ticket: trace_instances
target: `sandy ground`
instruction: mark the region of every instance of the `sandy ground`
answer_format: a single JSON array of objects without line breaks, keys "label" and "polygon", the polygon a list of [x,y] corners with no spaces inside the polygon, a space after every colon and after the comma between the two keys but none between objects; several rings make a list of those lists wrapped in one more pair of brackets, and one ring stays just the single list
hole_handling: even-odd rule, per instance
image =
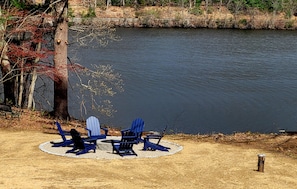
[{"label": "sandy ground", "polygon": [[[297,182],[297,159],[291,158],[279,153],[272,153],[262,150],[218,143],[189,140],[185,140],[177,136],[171,135],[163,139],[179,144],[183,146],[183,150],[173,155],[154,158],[118,159],[86,159],[72,158],[53,155],[44,152],[39,149],[40,144],[57,138],[58,135],[48,134],[38,131],[16,131],[4,129],[0,129],[0,153],[0,163],[1,167],[0,188],[103,188],[107,189],[126,188],[220,188],[289,188],[296,188]],[[257,154],[265,152],[266,156],[264,173],[257,171]]]}]

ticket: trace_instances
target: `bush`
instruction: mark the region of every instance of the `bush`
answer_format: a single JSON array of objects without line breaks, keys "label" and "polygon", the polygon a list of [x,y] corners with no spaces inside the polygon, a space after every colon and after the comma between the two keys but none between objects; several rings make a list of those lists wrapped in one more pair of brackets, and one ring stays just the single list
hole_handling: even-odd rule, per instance
[{"label": "bush", "polygon": [[96,17],[95,9],[90,7],[89,8],[87,13],[84,13],[83,11],[82,16],[84,18],[92,18]]},{"label": "bush", "polygon": [[202,12],[200,8],[201,7],[195,7],[191,9],[190,8],[190,12],[189,10],[190,14],[197,15],[197,16],[202,14]]}]

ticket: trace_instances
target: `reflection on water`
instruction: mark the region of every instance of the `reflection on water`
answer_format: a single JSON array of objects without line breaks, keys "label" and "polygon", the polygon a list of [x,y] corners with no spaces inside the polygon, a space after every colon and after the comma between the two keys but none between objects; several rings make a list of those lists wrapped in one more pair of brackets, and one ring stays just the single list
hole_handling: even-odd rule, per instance
[{"label": "reflection on water", "polygon": [[[146,124],[146,130],[162,130],[167,123],[169,130],[187,133],[206,133],[217,132],[230,133],[238,131],[276,132],[279,128],[296,129],[297,114],[297,59],[296,32],[290,31],[253,31],[186,29],[134,29],[118,29],[118,35],[122,36],[122,41],[112,43],[105,47],[94,49],[82,48],[78,53],[82,64],[111,64],[116,71],[122,74],[125,84],[125,92],[118,95],[112,99],[115,107],[118,111],[113,118],[106,118],[98,116],[102,123],[123,127],[129,127],[133,119],[137,117],[142,117]],[[71,114],[79,117],[77,105],[72,103]]]}]

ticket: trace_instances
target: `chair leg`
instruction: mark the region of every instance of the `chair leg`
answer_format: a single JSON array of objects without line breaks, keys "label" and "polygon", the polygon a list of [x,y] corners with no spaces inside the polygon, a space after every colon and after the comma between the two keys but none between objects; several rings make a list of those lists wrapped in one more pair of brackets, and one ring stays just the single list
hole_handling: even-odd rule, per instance
[{"label": "chair leg", "polygon": [[91,150],[93,150],[95,154],[96,150],[96,148],[92,147],[88,147],[84,149],[83,149],[76,153],[76,155],[79,155],[87,153]]},{"label": "chair leg", "polygon": [[72,148],[72,149],[66,151],[66,153],[74,153],[77,149],[76,148]]},{"label": "chair leg", "polygon": [[73,141],[71,140],[66,140],[68,141],[56,142],[51,141],[50,143],[52,144],[52,147],[64,147],[69,146],[73,144]]}]

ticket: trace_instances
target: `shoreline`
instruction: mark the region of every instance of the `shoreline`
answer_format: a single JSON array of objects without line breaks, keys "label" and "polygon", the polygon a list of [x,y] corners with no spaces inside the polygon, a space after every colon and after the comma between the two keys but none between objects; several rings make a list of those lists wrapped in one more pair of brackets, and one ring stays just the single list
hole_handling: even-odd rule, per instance
[{"label": "shoreline", "polygon": [[[217,144],[226,144],[234,146],[238,146],[251,148],[264,149],[273,152],[282,154],[297,159],[297,135],[290,132],[286,133],[282,132],[276,133],[267,133],[245,132],[240,132],[229,134],[218,133],[202,134],[191,134],[166,132],[164,138],[165,140],[172,139],[179,141],[206,142]],[[54,138],[59,137],[58,130],[54,123],[54,119],[44,114],[44,112],[34,111],[23,109],[19,118],[11,118],[3,116],[0,117],[1,124],[0,131],[12,133],[9,135],[13,136],[13,132],[29,132],[50,135]],[[87,135],[85,128],[85,122],[80,120],[73,119],[69,121],[64,121],[58,120],[65,131],[74,128],[83,135]],[[123,129],[122,126],[116,127],[107,127],[109,130],[109,135],[116,136],[121,136],[120,130]],[[107,125],[101,124],[104,128]],[[146,132],[142,134],[145,136]]]}]

